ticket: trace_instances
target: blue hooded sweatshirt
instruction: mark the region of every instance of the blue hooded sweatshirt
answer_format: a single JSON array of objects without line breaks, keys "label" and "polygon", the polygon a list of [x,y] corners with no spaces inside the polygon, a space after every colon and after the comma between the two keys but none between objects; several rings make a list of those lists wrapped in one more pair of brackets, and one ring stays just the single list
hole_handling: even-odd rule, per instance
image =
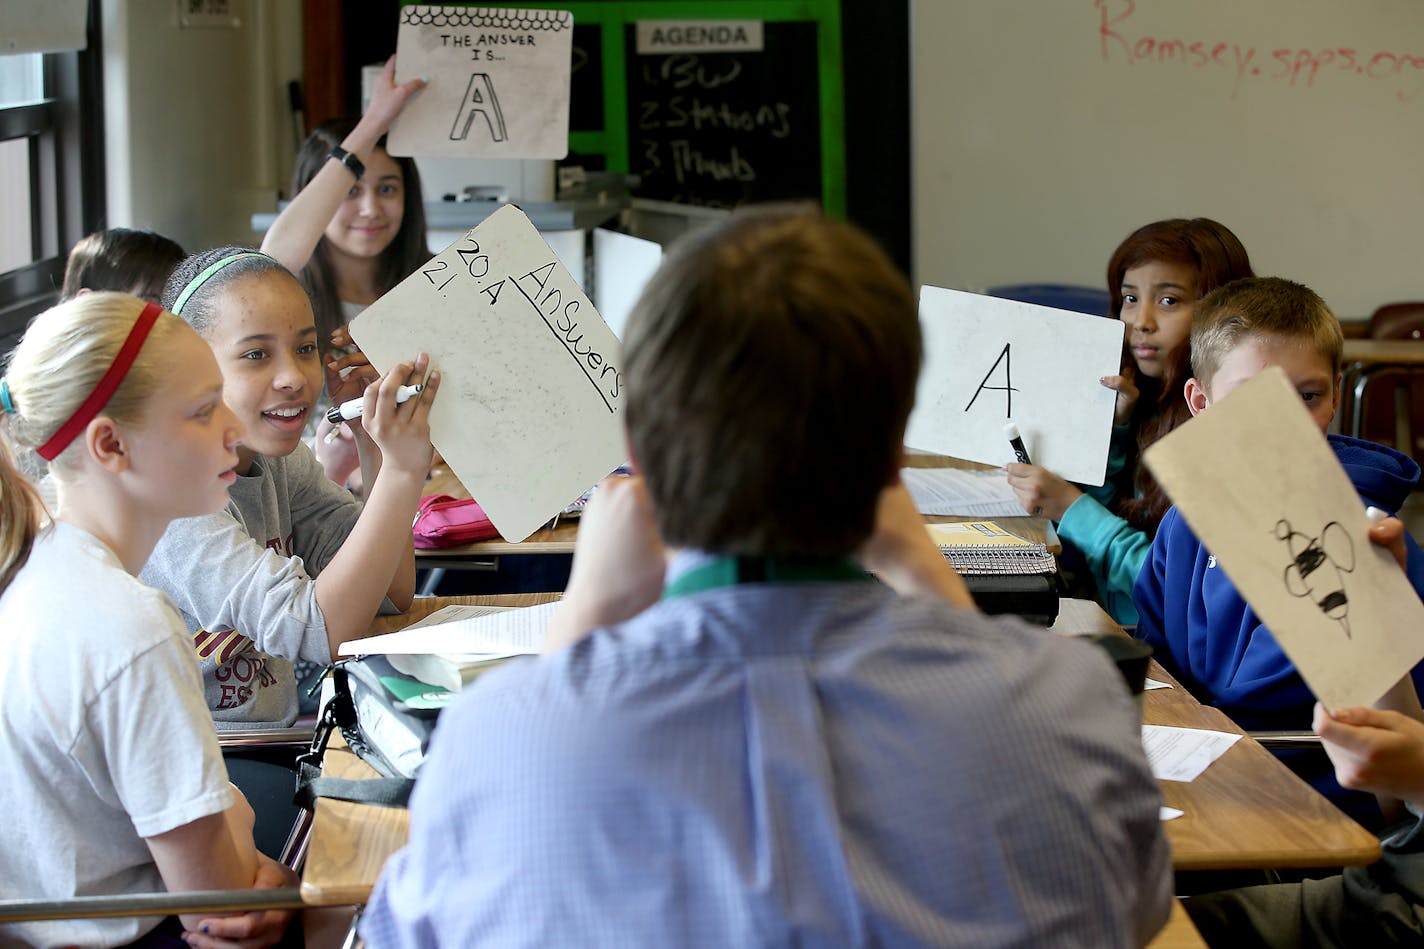
[{"label": "blue hooded sweatshirt", "polygon": [[[1174,507],[1164,517],[1132,594],[1140,616],[1136,635],[1153,647],[1156,659],[1202,702],[1219,708],[1245,730],[1311,730],[1315,697],[1278,644]],[[1397,511],[1420,480],[1420,467],[1413,459],[1386,446],[1332,434],[1327,440],[1365,504],[1391,512]],[[1323,753],[1288,753],[1280,756],[1285,763],[1353,816],[1375,825],[1379,818],[1372,797],[1340,788]],[[1406,534],[1408,577],[1414,588],[1424,599],[1424,553]],[[1423,662],[1412,675],[1424,695]]]}]

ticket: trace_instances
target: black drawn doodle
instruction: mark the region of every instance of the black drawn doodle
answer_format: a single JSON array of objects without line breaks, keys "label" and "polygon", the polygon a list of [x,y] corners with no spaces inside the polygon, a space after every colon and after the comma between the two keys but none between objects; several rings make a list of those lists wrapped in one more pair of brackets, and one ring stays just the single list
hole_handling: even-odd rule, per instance
[{"label": "black drawn doodle", "polygon": [[1335,521],[1328,522],[1314,538],[1293,529],[1288,519],[1280,519],[1276,525],[1275,536],[1285,544],[1291,558],[1283,573],[1283,579],[1287,590],[1295,597],[1311,597],[1323,614],[1339,622],[1347,638],[1352,638],[1348,619],[1349,605],[1344,582],[1344,575],[1353,571],[1355,564],[1354,544],[1346,529]]},{"label": "black drawn doodle", "polygon": [[485,118],[493,141],[502,142],[508,137],[502,111],[492,81],[487,73],[473,73],[470,79],[452,125],[449,137],[452,141],[464,141],[477,114]]}]

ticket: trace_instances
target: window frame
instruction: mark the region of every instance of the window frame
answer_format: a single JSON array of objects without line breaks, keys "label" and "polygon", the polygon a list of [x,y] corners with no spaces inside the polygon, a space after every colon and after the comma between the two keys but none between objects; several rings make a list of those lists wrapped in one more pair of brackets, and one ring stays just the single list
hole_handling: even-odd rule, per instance
[{"label": "window frame", "polygon": [[103,225],[105,199],[102,76],[102,49],[97,4],[90,4],[87,23],[87,42],[84,50],[43,54],[44,99],[0,108],[0,140],[28,139],[30,183],[30,241],[35,262],[0,273],[0,354],[9,352],[33,316],[57,302],[69,249],[81,237]]}]

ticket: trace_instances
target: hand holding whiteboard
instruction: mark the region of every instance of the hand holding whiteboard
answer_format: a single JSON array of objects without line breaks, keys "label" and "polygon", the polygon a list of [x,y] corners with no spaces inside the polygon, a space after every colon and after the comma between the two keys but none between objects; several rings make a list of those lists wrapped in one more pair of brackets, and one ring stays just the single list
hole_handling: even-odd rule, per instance
[{"label": "hand holding whiteboard", "polygon": [[375,367],[391,366],[415,351],[427,352],[442,375],[441,397],[431,406],[431,439],[460,481],[477,499],[505,539],[519,542],[626,459],[619,409],[623,390],[620,349],[616,338],[522,210],[505,205],[377,301],[350,324],[351,335]]},{"label": "hand holding whiteboard", "polygon": [[1369,542],[1369,520],[1357,492],[1281,369],[1271,367],[1148,449],[1143,458],[1194,531],[1281,646],[1317,697],[1328,706],[1370,706],[1424,657],[1424,606],[1389,552]]},{"label": "hand holding whiteboard", "polygon": [[397,83],[424,76],[429,82],[392,123],[388,138],[388,151],[393,155],[511,158],[561,158],[567,155],[573,19],[568,10],[532,10],[454,6],[422,5],[402,7],[397,42]]},{"label": "hand holding whiteboard", "polygon": [[1104,481],[1116,394],[1100,384],[1101,377],[1119,374],[1124,326],[1118,321],[971,293],[924,286],[920,298],[920,320],[925,343],[925,358],[919,381],[915,408],[907,427],[906,443],[915,448],[989,464],[1002,464],[1014,460],[1003,430],[1010,418],[1017,424],[1032,461],[1071,481],[1100,486]]}]

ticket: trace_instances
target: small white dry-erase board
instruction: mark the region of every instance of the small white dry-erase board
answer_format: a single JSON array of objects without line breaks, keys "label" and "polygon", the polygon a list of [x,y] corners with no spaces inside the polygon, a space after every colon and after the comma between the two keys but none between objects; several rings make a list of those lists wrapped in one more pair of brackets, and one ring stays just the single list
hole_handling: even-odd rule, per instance
[{"label": "small white dry-erase board", "polygon": [[1192,529],[1283,648],[1314,693],[1327,706],[1368,706],[1377,700],[1424,657],[1424,605],[1389,552],[1369,542],[1366,507],[1282,370],[1273,366],[1146,450],[1144,459]]},{"label": "small white dry-erase board", "polygon": [[1091,485],[1104,484],[1116,393],[1102,386],[1100,378],[1120,373],[1124,325],[1119,321],[967,292],[924,286],[920,298],[920,319],[925,345],[925,358],[905,441],[910,447],[989,464],[1002,464],[1016,460],[1003,428],[1010,419],[1017,425],[1031,460],[1070,481]]},{"label": "small white dry-erase board", "polygon": [[388,149],[392,155],[557,159],[567,155],[573,19],[568,10],[534,10],[433,5],[403,6],[397,36],[397,83],[424,76],[429,84],[412,98],[389,128]]},{"label": "small white dry-erase board", "polygon": [[443,377],[430,416],[433,443],[463,485],[477,499],[505,540],[521,541],[626,459],[619,408],[624,395],[619,342],[526,215],[514,206],[504,206],[376,302],[350,324],[351,335],[375,367],[382,370],[425,351]]}]

